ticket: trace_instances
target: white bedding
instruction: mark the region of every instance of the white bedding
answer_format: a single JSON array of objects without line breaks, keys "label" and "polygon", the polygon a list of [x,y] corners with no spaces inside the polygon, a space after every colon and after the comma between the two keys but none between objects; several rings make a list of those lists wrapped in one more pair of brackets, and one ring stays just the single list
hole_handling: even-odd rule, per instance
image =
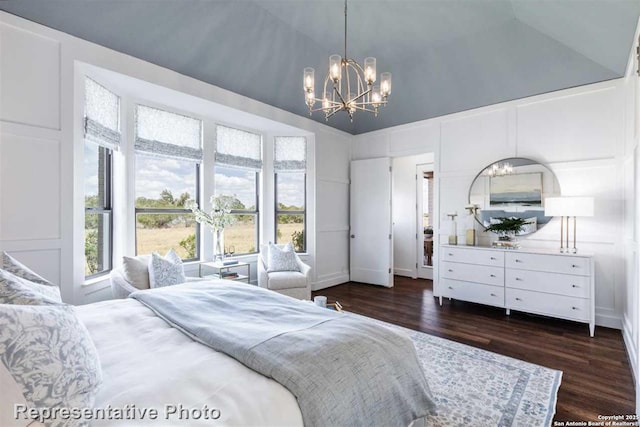
[{"label": "white bedding", "polygon": [[[156,408],[159,414],[158,420],[137,421],[136,425],[199,425],[234,426],[303,426],[302,417],[295,397],[282,385],[251,370],[228,356],[196,342],[168,324],[143,305],[132,299],[108,301],[77,307],[78,315],[90,332],[99,353],[104,379],[96,400],[96,407],[123,408],[127,405],[135,405],[137,409]],[[217,421],[205,420],[179,420],[178,415],[171,415],[169,419],[165,419],[165,405],[181,405],[187,409],[201,409],[206,405],[219,410],[221,415]],[[124,425],[122,420],[94,422],[91,425]]]}]

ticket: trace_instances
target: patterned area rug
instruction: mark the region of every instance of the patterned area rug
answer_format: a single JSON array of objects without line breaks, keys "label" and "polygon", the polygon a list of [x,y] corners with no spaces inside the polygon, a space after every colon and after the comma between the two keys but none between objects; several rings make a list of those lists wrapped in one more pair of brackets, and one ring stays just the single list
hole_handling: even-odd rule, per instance
[{"label": "patterned area rug", "polygon": [[432,427],[473,426],[477,427],[512,426],[531,427],[551,425],[556,406],[557,394],[561,382],[562,372],[483,350],[376,320],[370,319],[394,330],[404,332],[413,340],[416,350],[437,405],[437,415],[427,418],[427,426]]}]

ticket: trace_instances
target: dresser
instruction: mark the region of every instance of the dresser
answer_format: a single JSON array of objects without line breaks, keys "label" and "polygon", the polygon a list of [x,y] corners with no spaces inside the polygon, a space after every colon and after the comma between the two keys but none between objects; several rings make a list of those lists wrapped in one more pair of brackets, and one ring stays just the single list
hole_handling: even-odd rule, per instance
[{"label": "dresser", "polygon": [[441,306],[443,297],[478,303],[505,308],[508,316],[514,310],[565,319],[589,324],[590,335],[594,336],[595,326],[594,281],[594,261],[592,256],[587,254],[565,254],[544,250],[526,249],[510,250],[481,247],[442,245],[440,249],[439,278],[439,294]]}]

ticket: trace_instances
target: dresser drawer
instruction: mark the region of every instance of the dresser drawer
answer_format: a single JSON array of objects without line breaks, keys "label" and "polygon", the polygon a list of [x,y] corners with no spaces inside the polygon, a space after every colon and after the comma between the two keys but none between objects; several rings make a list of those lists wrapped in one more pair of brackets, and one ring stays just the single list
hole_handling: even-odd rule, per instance
[{"label": "dresser drawer", "polygon": [[504,267],[504,252],[499,251],[483,250],[461,248],[441,247],[441,260],[444,261],[459,262],[463,263],[490,266],[495,266]]},{"label": "dresser drawer", "polygon": [[504,286],[504,269],[500,267],[495,267],[469,264],[449,262],[442,262],[440,275],[445,278],[470,282],[480,283],[500,286]]},{"label": "dresser drawer", "polygon": [[472,302],[500,307],[504,307],[504,287],[487,285],[447,279],[442,279],[440,283],[442,291],[441,292],[442,297],[457,299]]},{"label": "dresser drawer", "polygon": [[505,278],[505,287],[562,295],[583,298],[589,298],[590,294],[590,277],[584,276],[573,275],[526,270],[510,269],[506,269]]},{"label": "dresser drawer", "polygon": [[551,295],[519,289],[505,288],[505,302],[506,308],[511,309],[574,320],[583,321],[589,321],[590,318],[589,299],[578,298],[558,295]]},{"label": "dresser drawer", "polygon": [[511,268],[570,274],[587,276],[590,275],[590,263],[588,258],[575,257],[570,256],[524,253],[507,253],[505,256],[505,267]]}]

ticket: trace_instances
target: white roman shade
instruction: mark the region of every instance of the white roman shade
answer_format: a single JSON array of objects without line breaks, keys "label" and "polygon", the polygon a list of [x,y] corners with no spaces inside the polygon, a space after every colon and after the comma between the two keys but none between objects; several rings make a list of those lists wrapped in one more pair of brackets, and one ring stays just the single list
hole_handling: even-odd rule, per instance
[{"label": "white roman shade", "polygon": [[262,167],[261,144],[261,135],[220,125],[218,124],[216,134],[216,148],[215,159],[216,163],[251,170],[260,170]]},{"label": "white roman shade", "polygon": [[84,132],[85,139],[111,149],[117,150],[120,145],[121,138],[119,118],[120,114],[120,98],[115,94],[93,80],[87,77],[85,79],[85,109]]},{"label": "white roman shade", "polygon": [[276,172],[288,171],[291,172],[302,172],[306,171],[306,137],[275,137],[274,148],[274,168]]},{"label": "white roman shade", "polygon": [[135,149],[138,153],[152,156],[199,162],[203,160],[202,139],[202,121],[191,117],[162,110],[142,105],[136,105],[136,132]]}]

